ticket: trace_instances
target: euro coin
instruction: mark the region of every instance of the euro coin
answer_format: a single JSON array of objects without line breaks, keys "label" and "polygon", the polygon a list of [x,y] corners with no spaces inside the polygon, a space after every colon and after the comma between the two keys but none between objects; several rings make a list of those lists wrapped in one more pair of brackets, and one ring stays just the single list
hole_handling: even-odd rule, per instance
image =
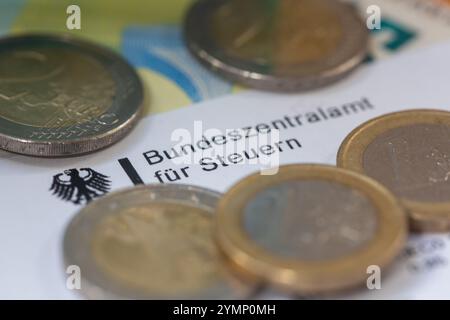
[{"label": "euro coin", "polygon": [[83,209],[74,218],[67,228],[64,240],[64,253],[66,266],[79,266],[81,275],[81,290],[86,297],[94,299],[213,299],[247,298],[253,289],[230,273],[225,261],[216,247],[213,236],[213,216],[220,194],[205,189],[182,185],[149,185],[117,192],[97,200]]},{"label": "euro coin", "polygon": [[383,271],[393,260],[404,246],[407,235],[407,220],[403,208],[389,191],[376,181],[365,176],[350,171],[329,166],[307,164],[282,166],[276,175],[268,176],[257,174],[252,175],[239,182],[228,191],[219,202],[216,228],[217,240],[226,257],[232,261],[237,270],[250,274],[264,283],[301,295],[332,293],[365,284],[367,280],[369,267],[375,266]]},{"label": "euro coin", "polygon": [[409,214],[412,231],[450,231],[450,112],[434,110],[409,110],[385,115],[366,122],[354,130],[346,137],[339,150],[337,162],[339,166],[365,174],[379,181],[391,190],[395,195],[401,199]]},{"label": "euro coin", "polygon": [[134,69],[122,58],[110,50],[85,41],[66,36],[32,34],[4,38],[0,40],[0,148],[13,152],[28,155],[47,157],[69,156],[87,153],[103,148],[114,143],[128,133],[138,120],[143,101],[143,91],[141,83]]},{"label": "euro coin", "polygon": [[368,30],[354,8],[348,4],[333,0],[199,0],[191,7],[185,19],[184,30],[185,40],[190,51],[202,64],[231,80],[257,89],[277,91],[299,91],[317,88],[337,81],[347,75],[361,63],[366,55],[368,43]]}]

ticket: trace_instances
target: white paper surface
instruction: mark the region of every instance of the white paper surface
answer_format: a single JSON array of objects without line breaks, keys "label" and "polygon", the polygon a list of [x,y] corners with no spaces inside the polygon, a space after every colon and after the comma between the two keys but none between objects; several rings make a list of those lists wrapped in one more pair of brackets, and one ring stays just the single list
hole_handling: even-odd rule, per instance
[{"label": "white paper surface", "polygon": [[[371,118],[392,111],[415,108],[436,108],[450,110],[450,89],[449,82],[450,60],[450,42],[416,52],[403,54],[359,70],[349,78],[331,87],[304,94],[282,95],[249,91],[236,95],[209,101],[184,109],[145,118],[131,134],[119,143],[105,150],[87,156],[65,159],[40,159],[0,152],[0,298],[52,298],[63,299],[80,298],[77,293],[66,288],[66,276],[62,261],[62,240],[65,226],[81,207],[54,197],[49,190],[54,175],[72,168],[91,168],[110,177],[113,190],[133,185],[119,164],[118,159],[128,157],[145,183],[158,182],[154,176],[157,170],[185,167],[166,161],[158,165],[149,165],[142,153],[149,151],[168,149],[177,143],[170,138],[175,129],[185,128],[192,133],[195,121],[202,121],[203,130],[214,128],[222,131],[265,123],[288,116],[304,115],[309,112],[341,106],[365,98],[375,107],[333,119],[311,123],[305,121],[302,125],[280,131],[280,140],[296,138],[303,147],[278,153],[282,164],[295,163],[319,163],[334,164],[337,150],[342,140],[354,127]],[[450,298],[450,234],[414,236],[410,239],[407,252],[399,259],[389,274],[382,274],[382,290],[363,290],[340,297],[345,298]],[[204,171],[200,165],[189,165],[189,177],[178,182],[199,185],[223,192],[241,178],[257,170],[256,166],[232,165],[209,172]],[[286,297],[272,292],[266,292],[260,296],[266,298]]]}]

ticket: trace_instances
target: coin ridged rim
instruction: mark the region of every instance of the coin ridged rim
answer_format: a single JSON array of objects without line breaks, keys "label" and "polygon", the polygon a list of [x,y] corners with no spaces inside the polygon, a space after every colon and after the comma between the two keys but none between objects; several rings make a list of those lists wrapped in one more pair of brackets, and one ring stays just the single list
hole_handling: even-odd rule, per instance
[{"label": "coin ridged rim", "polygon": [[219,58],[212,52],[217,49],[207,38],[205,34],[209,29],[207,25],[208,10],[215,9],[227,0],[217,0],[213,1],[199,0],[190,7],[184,21],[184,38],[191,54],[204,66],[228,79],[256,89],[285,92],[304,91],[323,87],[344,78],[357,68],[365,59],[368,51],[369,33],[363,21],[354,7],[348,4],[332,0],[320,0],[325,4],[334,8],[338,11],[338,15],[344,26],[344,41],[349,43],[340,46],[339,50],[332,55],[331,59],[339,61],[331,68],[325,68],[316,74],[301,75],[295,76],[272,75],[245,67],[246,63],[243,59],[232,58],[225,55]]},{"label": "coin ridged rim", "polygon": [[[30,140],[13,137],[0,133],[0,146],[3,150],[22,155],[46,158],[59,158],[75,156],[80,156],[94,152],[108,147],[119,141],[127,135],[135,126],[138,122],[142,114],[142,110],[140,110],[121,125],[108,132],[98,136],[87,137],[82,139],[72,140],[69,142],[54,140],[46,142],[37,142]],[[94,141],[90,139],[95,138]]]},{"label": "coin ridged rim", "polygon": [[143,85],[138,74],[132,66],[121,56],[108,48],[98,44],[66,34],[36,33],[27,33],[2,37],[0,40],[0,46],[11,41],[17,41],[29,39],[33,40],[38,39],[63,43],[70,45],[80,46],[98,54],[106,56],[113,59],[129,72],[136,82],[139,102],[131,116],[127,120],[122,122],[119,126],[113,127],[109,130],[98,135],[87,136],[77,139],[64,140],[50,139],[45,141],[29,139],[8,135],[0,132],[0,148],[10,152],[29,156],[44,157],[62,157],[79,156],[93,152],[107,147],[117,142],[126,136],[136,125],[143,114],[144,100],[144,92]]},{"label": "coin ridged rim", "polygon": [[[87,228],[95,229],[94,220],[112,214],[112,212],[100,212],[95,210],[103,207],[110,202],[114,202],[116,198],[121,198],[134,193],[142,193],[142,197],[146,197],[145,203],[178,203],[205,209],[213,215],[214,209],[211,205],[201,201],[201,197],[206,197],[216,204],[222,195],[216,191],[196,186],[180,184],[150,184],[117,190],[91,203],[79,211],[72,219],[66,227],[62,246],[64,270],[71,265],[79,265],[81,272],[81,294],[90,299],[194,299],[224,299],[250,297],[259,289],[248,280],[244,278],[235,278],[230,274],[232,278],[241,284],[242,291],[235,291],[236,295],[231,297],[227,294],[214,292],[208,292],[208,296],[201,295],[177,296],[151,295],[111,280],[112,278],[104,274],[95,263],[90,253],[90,249],[85,246],[90,244],[89,240],[92,235]],[[228,261],[223,256],[224,264]],[[185,197],[179,198],[181,192]],[[97,212],[99,217],[93,216]],[[80,247],[80,243],[85,245]],[[218,253],[221,253],[218,247]]]},{"label": "coin ridged rim", "polygon": [[[353,130],[345,139],[340,146],[337,157],[337,166],[361,173],[365,173],[363,166],[363,156],[366,149],[371,142],[381,134],[392,129],[410,125],[423,124],[445,124],[450,126],[450,112],[444,110],[430,109],[413,109],[402,111],[386,114],[370,120],[362,124]],[[438,232],[450,231],[450,201],[446,202],[423,202],[400,198],[406,208],[410,219],[411,230],[421,232],[427,231]]]},{"label": "coin ridged rim", "polygon": [[[267,176],[256,174],[250,176],[237,183],[224,195],[219,203],[216,226],[217,240],[225,254],[238,268],[269,284],[297,293],[304,294],[330,293],[347,289],[360,285],[367,280],[367,266],[376,265],[382,268],[387,267],[404,247],[407,237],[407,219],[403,208],[389,190],[374,180],[354,172],[330,166],[309,164],[281,166],[277,175]],[[243,224],[244,209],[246,204],[260,192],[283,182],[301,180],[328,181],[342,184],[363,193],[371,202],[377,210],[377,226],[375,236],[361,248],[341,257],[319,261],[306,261],[301,259],[282,257],[258,245],[246,234]]]}]

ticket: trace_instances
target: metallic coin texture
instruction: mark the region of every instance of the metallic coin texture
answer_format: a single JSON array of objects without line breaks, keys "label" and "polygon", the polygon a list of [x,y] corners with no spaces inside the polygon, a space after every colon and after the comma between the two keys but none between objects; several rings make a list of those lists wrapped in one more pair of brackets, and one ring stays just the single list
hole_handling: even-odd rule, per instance
[{"label": "metallic coin texture", "polygon": [[427,110],[410,110],[386,115],[367,122],[356,129],[348,136],[342,145],[338,157],[338,164],[343,167],[367,174],[382,183],[402,199],[410,214],[413,229],[419,231],[442,231],[450,229],[450,146],[448,142],[450,138],[450,112]]},{"label": "metallic coin texture", "polygon": [[106,147],[123,137],[137,122],[143,102],[143,91],[141,83],[136,73],[128,63],[112,51],[84,41],[65,36],[41,35],[23,35],[0,39],[0,147],[11,152],[44,157],[71,156],[90,152]]},{"label": "metallic coin texture", "polygon": [[449,142],[450,136],[450,125],[437,123],[435,124],[415,124],[391,129],[377,137],[367,146],[363,156],[363,168],[368,175],[382,182],[400,197],[421,202],[444,202],[450,200],[450,146]]},{"label": "metallic coin texture", "polygon": [[[334,182],[306,180],[304,181],[290,181],[270,187],[262,191],[249,201],[244,210],[245,230],[251,239],[267,250],[287,258],[293,258],[305,260],[316,260],[320,261],[337,258],[351,253],[367,244],[374,236],[377,225],[376,211],[369,199],[358,191]],[[328,201],[322,201],[325,194]]]},{"label": "metallic coin texture", "polygon": [[280,91],[299,91],[317,88],[339,80],[356,68],[366,56],[368,32],[364,24],[350,5],[331,0],[200,0],[195,3],[189,11],[185,20],[185,36],[188,47],[195,57],[204,65],[230,79],[258,89]]},{"label": "metallic coin texture", "polygon": [[96,201],[81,211],[73,220],[67,229],[64,241],[64,250],[66,265],[77,265],[81,268],[83,294],[92,299],[117,298],[146,299],[223,299],[248,297],[252,289],[229,273],[226,261],[219,252],[214,242],[213,231],[213,214],[220,195],[209,190],[183,185],[154,185],[130,189],[116,193]]},{"label": "metallic coin texture", "polygon": [[232,261],[237,271],[245,272],[262,281],[296,293],[304,294],[329,293],[364,284],[367,279],[367,268],[372,265],[376,265],[383,269],[391,263],[403,247],[407,236],[407,220],[404,210],[393,195],[379,183],[365,176],[349,171],[328,166],[316,165],[290,165],[281,167],[277,175],[272,176],[252,175],[239,182],[226,193],[219,203],[217,221],[217,236],[218,242],[228,259]]}]

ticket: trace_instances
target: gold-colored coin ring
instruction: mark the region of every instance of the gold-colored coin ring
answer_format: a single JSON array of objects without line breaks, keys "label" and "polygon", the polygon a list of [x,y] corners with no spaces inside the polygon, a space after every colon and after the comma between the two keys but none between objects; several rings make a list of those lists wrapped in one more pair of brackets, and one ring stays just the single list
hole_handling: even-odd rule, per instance
[{"label": "gold-colored coin ring", "polygon": [[[355,128],[345,139],[340,146],[337,157],[337,166],[364,174],[363,161],[363,154],[369,144],[379,135],[391,129],[397,128],[414,124],[446,124],[450,126],[450,113],[442,110],[422,109],[411,110],[392,113],[375,118]],[[401,199],[402,204],[405,206],[410,220],[410,228],[414,231],[446,231],[450,230],[450,202],[434,203],[427,203],[405,199]]]},{"label": "gold-colored coin ring", "polygon": [[[365,176],[346,170],[329,166],[319,165],[289,165],[281,167],[277,175],[267,176],[256,174],[249,176],[232,187],[219,202],[216,223],[217,240],[222,250],[235,266],[237,273],[241,270],[268,284],[296,293],[304,294],[330,293],[356,287],[367,280],[367,266],[376,265],[383,268],[389,265],[403,247],[407,238],[407,221],[404,210],[393,195],[379,183]],[[259,246],[247,236],[242,224],[245,205],[257,194],[267,188],[281,183],[295,180],[319,180],[339,183],[362,192],[372,203],[377,210],[378,225],[375,236],[361,249],[335,259],[319,261],[304,261],[292,258],[281,257]]]}]

